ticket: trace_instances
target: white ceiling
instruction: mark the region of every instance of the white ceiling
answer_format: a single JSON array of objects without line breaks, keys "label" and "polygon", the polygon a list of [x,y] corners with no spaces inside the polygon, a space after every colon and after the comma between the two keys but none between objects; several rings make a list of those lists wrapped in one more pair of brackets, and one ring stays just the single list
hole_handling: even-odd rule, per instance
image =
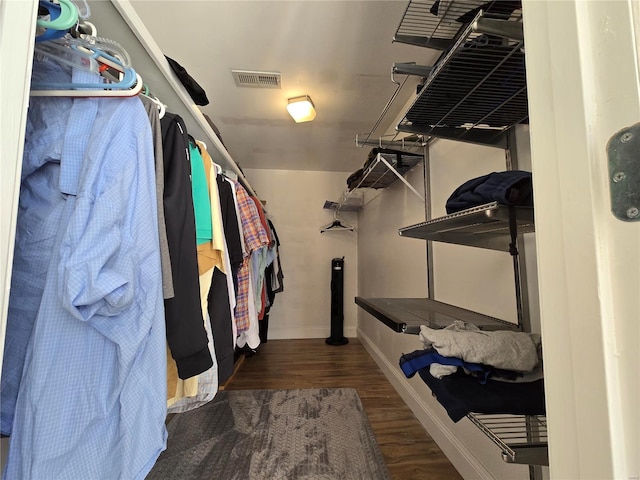
[{"label": "white ceiling", "polygon": [[[292,0],[288,1],[161,1],[133,0],[133,5],[163,52],[180,63],[205,90],[210,104],[201,108],[219,128],[225,145],[236,162],[243,168],[337,171],[352,172],[363,165],[371,146],[356,147],[355,136],[370,131],[397,87],[391,82],[392,63],[413,62],[431,66],[439,53],[432,50],[391,42],[408,1],[347,0],[325,1]],[[282,74],[282,89],[238,88],[231,74],[232,69],[276,71]],[[317,117],[313,122],[296,124],[286,112],[287,98],[309,94],[316,105]],[[413,94],[414,86],[405,86],[392,106],[399,108]],[[394,121],[391,111],[381,124],[386,128]],[[414,77],[408,80],[414,85],[419,80]]]}]

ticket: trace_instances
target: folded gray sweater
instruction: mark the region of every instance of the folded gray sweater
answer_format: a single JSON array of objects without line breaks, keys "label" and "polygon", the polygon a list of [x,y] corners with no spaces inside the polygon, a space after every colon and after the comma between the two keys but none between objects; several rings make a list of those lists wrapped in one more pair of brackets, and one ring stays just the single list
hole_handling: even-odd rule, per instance
[{"label": "folded gray sweater", "polygon": [[483,331],[474,325],[466,324],[460,320],[444,329],[432,329],[425,326],[420,327],[420,337],[426,348],[434,348],[440,355],[458,358],[471,363],[479,363],[503,369],[521,372],[528,372],[534,369],[539,361],[540,335],[531,333],[508,331]]}]

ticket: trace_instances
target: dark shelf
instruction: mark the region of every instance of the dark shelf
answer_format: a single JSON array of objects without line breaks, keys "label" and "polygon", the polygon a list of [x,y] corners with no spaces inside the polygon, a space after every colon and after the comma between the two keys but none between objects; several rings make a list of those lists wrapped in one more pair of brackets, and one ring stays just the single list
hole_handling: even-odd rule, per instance
[{"label": "dark shelf", "polygon": [[355,303],[396,332],[410,334],[419,334],[421,324],[431,328],[443,328],[451,324],[457,319],[477,326],[483,330],[508,330],[519,331],[518,325],[506,321],[427,298],[371,298],[355,297]]},{"label": "dark shelf", "polygon": [[[509,219],[509,207],[492,202],[418,224],[402,228],[398,231],[401,236],[484,248],[502,251],[509,251],[510,236]],[[516,211],[517,233],[530,233],[535,231],[533,207],[514,207]]]}]

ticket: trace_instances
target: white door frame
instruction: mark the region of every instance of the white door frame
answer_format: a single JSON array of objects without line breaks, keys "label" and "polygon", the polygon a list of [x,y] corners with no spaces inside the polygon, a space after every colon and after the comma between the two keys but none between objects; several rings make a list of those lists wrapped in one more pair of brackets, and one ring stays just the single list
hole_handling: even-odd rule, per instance
[{"label": "white door frame", "polygon": [[[0,282],[1,286],[0,293],[0,372],[2,366],[13,254],[21,169],[27,113],[38,1],[34,0],[0,0],[0,173]],[[8,438],[3,438],[0,442],[0,470],[4,469],[8,448]]]},{"label": "white door frame", "polygon": [[2,364],[10,284],[20,177],[31,73],[38,1],[34,0],[0,0],[0,170],[0,281],[2,285],[0,292],[0,369]]},{"label": "white door frame", "polygon": [[638,9],[633,0],[597,1],[553,1],[525,0],[523,4],[536,224],[536,235],[545,372],[551,477],[561,479],[638,479],[640,474],[640,222],[626,222],[615,218],[611,212],[606,146],[613,133],[640,121],[637,42]]}]

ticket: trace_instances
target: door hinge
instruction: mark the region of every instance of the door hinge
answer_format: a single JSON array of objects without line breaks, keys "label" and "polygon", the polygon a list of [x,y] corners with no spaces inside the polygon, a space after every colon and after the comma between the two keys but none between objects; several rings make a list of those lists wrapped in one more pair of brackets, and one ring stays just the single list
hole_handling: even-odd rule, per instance
[{"label": "door hinge", "polygon": [[612,213],[617,218],[623,221],[640,221],[640,122],[632,126],[624,128],[615,133],[609,140],[607,148],[609,181]]}]

